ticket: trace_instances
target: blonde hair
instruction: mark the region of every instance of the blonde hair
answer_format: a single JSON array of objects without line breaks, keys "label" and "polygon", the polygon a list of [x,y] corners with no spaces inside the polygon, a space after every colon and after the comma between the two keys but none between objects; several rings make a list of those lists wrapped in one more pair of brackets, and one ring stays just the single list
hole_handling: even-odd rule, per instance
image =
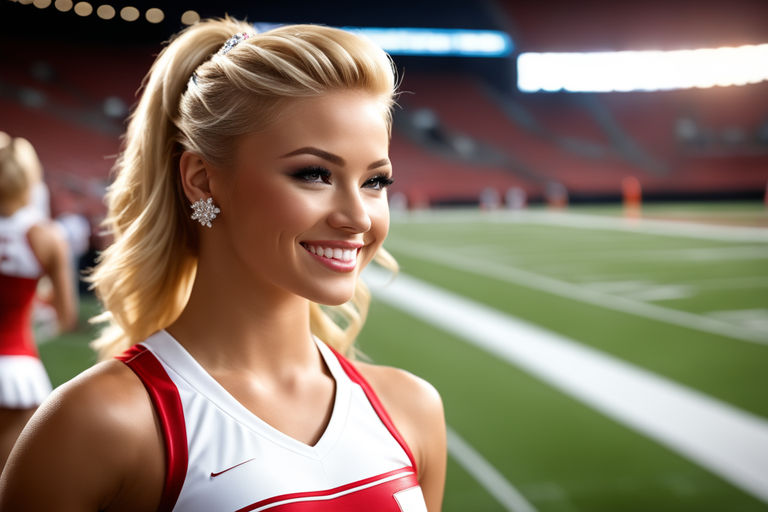
[{"label": "blonde hair", "polygon": [[[115,178],[107,193],[108,215],[104,223],[115,240],[101,255],[90,280],[106,311],[93,320],[109,323],[93,345],[103,358],[114,355],[174,322],[186,304],[197,267],[197,230],[189,215],[189,204],[182,191],[178,171],[180,154],[187,149],[216,164],[226,164],[232,152],[232,139],[271,123],[283,103],[297,97],[316,97],[335,90],[360,89],[381,98],[389,126],[396,85],[393,65],[387,54],[367,40],[338,29],[314,25],[290,25],[254,35],[251,25],[228,18],[202,21],[180,32],[159,54],[144,81],[142,96],[130,119],[122,151],[115,166]],[[342,353],[349,354],[365,319],[371,296],[360,279],[350,302],[334,308],[310,303],[310,328],[314,334]],[[245,32],[252,35],[224,54],[216,53],[232,35]],[[375,260],[394,271],[397,267],[393,258],[381,248]]]},{"label": "blonde hair", "polygon": [[12,137],[4,132],[0,132],[0,204],[16,203],[24,199],[24,195],[28,194],[33,184],[40,179],[41,171],[41,165],[34,148],[28,140],[20,137]]}]

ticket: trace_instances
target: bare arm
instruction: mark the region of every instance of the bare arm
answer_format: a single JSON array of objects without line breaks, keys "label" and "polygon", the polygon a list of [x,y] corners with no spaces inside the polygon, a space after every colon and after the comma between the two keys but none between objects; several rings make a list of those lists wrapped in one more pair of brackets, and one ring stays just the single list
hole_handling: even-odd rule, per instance
[{"label": "bare arm", "polygon": [[429,383],[405,371],[394,368],[374,366],[363,363],[355,364],[374,389],[413,453],[418,467],[418,476],[429,512],[437,512],[441,510],[444,490],[447,459],[446,429],[442,401],[436,389]]},{"label": "bare arm", "polygon": [[77,317],[75,292],[68,246],[66,241],[57,228],[50,224],[39,224],[29,229],[29,241],[32,249],[43,267],[44,273],[50,277],[53,290],[52,304],[57,314],[59,328],[63,331],[72,330],[76,325]]},{"label": "bare arm", "polygon": [[122,363],[110,361],[99,365],[56,390],[35,414],[21,435],[0,478],[0,510],[54,510],[65,512],[128,511],[155,510],[162,490],[164,467],[162,440],[157,430],[151,406],[139,382]]}]

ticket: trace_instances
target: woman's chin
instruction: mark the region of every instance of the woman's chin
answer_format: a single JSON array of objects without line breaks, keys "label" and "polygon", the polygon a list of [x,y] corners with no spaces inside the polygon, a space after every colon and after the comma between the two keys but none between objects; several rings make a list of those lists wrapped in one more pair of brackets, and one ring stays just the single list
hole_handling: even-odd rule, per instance
[{"label": "woman's chin", "polygon": [[313,294],[313,296],[308,298],[312,301],[319,304],[327,306],[337,306],[345,304],[353,298],[355,290],[355,285],[349,286],[340,286],[335,289],[326,289],[321,293]]},{"label": "woman's chin", "polygon": [[343,296],[333,297],[322,297],[321,300],[314,300],[312,301],[325,306],[339,306],[344,304],[351,300],[354,294],[350,293]]}]

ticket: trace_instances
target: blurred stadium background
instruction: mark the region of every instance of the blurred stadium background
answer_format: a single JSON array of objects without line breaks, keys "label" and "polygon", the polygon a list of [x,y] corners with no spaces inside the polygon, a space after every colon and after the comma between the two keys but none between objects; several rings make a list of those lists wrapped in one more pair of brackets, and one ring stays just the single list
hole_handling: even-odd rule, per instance
[{"label": "blurred stadium background", "polygon": [[[391,148],[396,180],[390,191],[393,222],[388,246],[401,263],[402,273],[387,287],[375,269],[367,275],[374,291],[374,303],[359,346],[374,361],[404,367],[430,380],[443,395],[450,432],[445,510],[588,511],[748,511],[768,509],[768,135],[768,56],[749,61],[757,83],[651,91],[523,92],[518,87],[518,57],[525,53],[660,50],[733,47],[768,44],[768,3],[762,0],[637,2],[395,1],[365,5],[361,2],[165,2],[109,0],[94,2],[1,0],[0,5],[0,130],[30,139],[39,152],[50,192],[52,217],[75,213],[87,219],[94,232],[79,266],[85,269],[108,240],[99,234],[104,190],[138,86],[163,41],[195,18],[229,14],[257,23],[312,22],[347,27],[493,30],[507,35],[509,44],[496,56],[393,54],[403,82]],[[94,332],[85,320],[99,309],[83,284],[81,288],[81,322],[78,332],[43,340],[40,353],[56,385],[95,362],[87,344]]]}]

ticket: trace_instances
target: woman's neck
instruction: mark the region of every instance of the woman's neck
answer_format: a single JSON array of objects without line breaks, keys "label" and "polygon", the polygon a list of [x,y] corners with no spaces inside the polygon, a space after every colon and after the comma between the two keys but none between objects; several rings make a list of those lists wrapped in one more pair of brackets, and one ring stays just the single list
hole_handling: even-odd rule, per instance
[{"label": "woman's neck", "polygon": [[202,265],[198,270],[188,303],[179,317],[167,330],[208,370],[246,368],[250,371],[278,372],[288,364],[311,364],[317,360],[317,352],[313,344],[309,324],[309,302],[304,298],[278,290],[272,290],[265,286],[250,286],[241,278],[222,282],[222,274],[210,272]]}]

